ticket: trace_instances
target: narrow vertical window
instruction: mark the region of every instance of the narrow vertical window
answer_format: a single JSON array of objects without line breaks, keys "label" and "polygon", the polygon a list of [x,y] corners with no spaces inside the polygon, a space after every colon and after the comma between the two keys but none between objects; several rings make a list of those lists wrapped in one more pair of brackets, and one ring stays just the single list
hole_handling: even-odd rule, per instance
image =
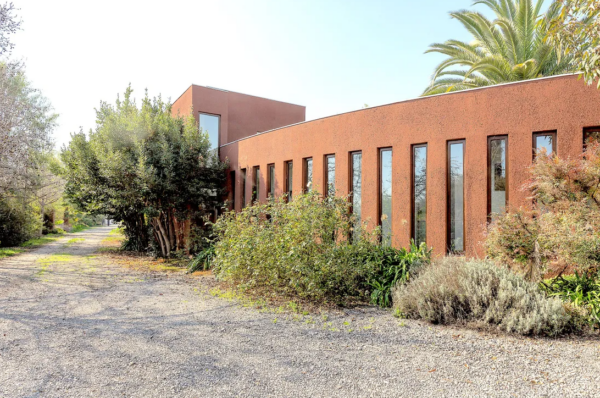
[{"label": "narrow vertical window", "polygon": [[600,143],[600,127],[588,127],[590,128],[585,128],[583,131],[583,146],[584,152],[587,148],[587,146],[591,141],[595,142]]},{"label": "narrow vertical window", "polygon": [[448,251],[451,253],[461,253],[465,251],[464,210],[464,163],[465,141],[448,141],[448,182],[448,196],[447,200],[448,212]]},{"label": "narrow vertical window", "polygon": [[235,170],[230,171],[230,172],[231,202],[231,210],[235,210],[236,199],[235,194],[236,196],[236,175]]},{"label": "narrow vertical window", "polygon": [[270,164],[266,167],[268,168],[267,181],[267,194],[269,198],[274,198],[275,196],[275,166],[274,164]]},{"label": "narrow vertical window", "polygon": [[252,197],[252,201],[253,203],[259,200],[260,198],[260,170],[259,166],[255,166],[254,168],[253,166],[253,182]]},{"label": "narrow vertical window", "polygon": [[545,150],[546,155],[550,156],[556,153],[556,131],[551,131],[547,132],[539,132],[533,134],[533,160],[541,150]]},{"label": "narrow vertical window", "polygon": [[392,229],[392,148],[387,148],[385,149],[380,149],[379,160],[380,167],[379,174],[379,220],[381,228],[382,240],[382,244],[387,246],[391,245]]},{"label": "narrow vertical window", "polygon": [[350,163],[351,167],[350,174],[350,189],[352,212],[356,219],[357,226],[359,226],[361,222],[362,187],[362,152],[352,152],[350,155]]},{"label": "narrow vertical window", "polygon": [[287,196],[286,200],[289,201],[292,199],[293,183],[293,163],[292,161],[289,161],[285,162],[285,186]]},{"label": "narrow vertical window", "polygon": [[412,177],[413,183],[412,188],[413,212],[412,216],[413,220],[412,225],[412,238],[417,246],[426,241],[427,203],[427,144],[413,145],[412,168]]},{"label": "narrow vertical window", "polygon": [[335,155],[325,155],[325,163],[326,167],[325,172],[325,196],[335,196],[336,191],[335,188]]},{"label": "narrow vertical window", "polygon": [[303,192],[308,192],[312,190],[313,178],[313,159],[311,158],[306,158],[304,159],[303,168]]},{"label": "narrow vertical window", "polygon": [[242,201],[241,206],[243,209],[246,205],[246,169],[244,168],[245,169],[241,169],[242,179]]},{"label": "narrow vertical window", "polygon": [[490,217],[494,214],[499,214],[505,211],[507,200],[507,149],[507,136],[502,137],[488,137],[488,214]]}]

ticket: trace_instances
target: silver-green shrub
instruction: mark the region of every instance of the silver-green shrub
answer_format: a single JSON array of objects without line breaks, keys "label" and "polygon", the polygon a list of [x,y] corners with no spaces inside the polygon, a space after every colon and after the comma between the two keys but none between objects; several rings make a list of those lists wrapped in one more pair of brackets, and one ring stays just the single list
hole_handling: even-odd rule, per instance
[{"label": "silver-green shrub", "polygon": [[397,287],[394,293],[394,305],[401,313],[410,318],[422,318],[433,323],[446,324],[459,323],[490,327],[506,332],[524,335],[544,335],[555,336],[565,331],[569,327],[570,317],[560,299],[546,297],[537,284],[529,282],[506,268],[485,260],[468,260],[456,257],[448,257],[424,268],[414,280],[407,285]]}]

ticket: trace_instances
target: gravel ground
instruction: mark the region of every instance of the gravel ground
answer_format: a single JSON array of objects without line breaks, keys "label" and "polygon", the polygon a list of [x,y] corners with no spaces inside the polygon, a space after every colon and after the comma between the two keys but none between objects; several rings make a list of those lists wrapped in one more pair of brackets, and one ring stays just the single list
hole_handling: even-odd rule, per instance
[{"label": "gravel ground", "polygon": [[171,397],[384,397],[512,397],[545,396],[590,397],[600,395],[600,341],[590,339],[565,339],[561,340],[523,339],[428,325],[420,322],[395,319],[389,312],[369,307],[322,315],[301,315],[260,311],[205,293],[208,280],[176,273],[134,271],[112,263],[108,257],[93,255],[111,229],[106,226],[71,235],[39,249],[0,261],[0,397],[80,397],[84,396]]}]

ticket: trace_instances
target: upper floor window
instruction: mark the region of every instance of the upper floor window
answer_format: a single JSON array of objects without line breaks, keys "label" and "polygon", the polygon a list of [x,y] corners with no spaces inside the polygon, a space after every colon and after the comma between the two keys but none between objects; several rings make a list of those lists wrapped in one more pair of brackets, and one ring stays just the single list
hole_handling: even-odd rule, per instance
[{"label": "upper floor window", "polygon": [[335,185],[335,155],[325,155],[325,163],[326,167],[325,174],[325,192],[326,196],[334,196],[336,192]]},{"label": "upper floor window", "polygon": [[535,158],[540,151],[545,150],[546,154],[550,156],[556,153],[556,131],[548,131],[546,132],[538,132],[533,134],[533,158]]},{"label": "upper floor window", "polygon": [[199,129],[203,132],[208,133],[211,149],[218,149],[219,145],[220,115],[215,115],[203,113],[199,113]]},{"label": "upper floor window", "polygon": [[242,170],[241,168],[242,186],[241,190],[242,195],[241,202],[241,206],[243,209],[246,205],[246,170],[244,167]]},{"label": "upper floor window", "polygon": [[304,192],[308,192],[312,189],[313,179],[313,159],[311,158],[305,158],[304,160],[303,171],[303,190]]}]

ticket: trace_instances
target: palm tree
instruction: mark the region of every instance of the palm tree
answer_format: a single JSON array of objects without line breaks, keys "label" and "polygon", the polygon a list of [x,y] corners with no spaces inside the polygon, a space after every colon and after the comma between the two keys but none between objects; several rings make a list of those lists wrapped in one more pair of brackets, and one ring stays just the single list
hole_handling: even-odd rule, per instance
[{"label": "palm tree", "polygon": [[[561,0],[554,0],[545,14],[540,16],[540,10],[545,0],[537,0],[534,6],[533,0],[478,0],[473,5],[482,4],[487,6],[494,12],[496,19],[491,21],[478,12],[465,10],[449,13],[452,17],[460,21],[467,30],[475,37],[471,43],[454,40],[432,44],[426,53],[440,53],[449,56],[436,67],[429,87],[424,91],[423,95],[429,95],[522,80],[573,72],[572,59],[568,54],[557,54],[556,48],[545,42],[545,37],[550,21],[561,12],[562,4]],[[455,66],[465,67],[462,69],[454,69]]]}]

